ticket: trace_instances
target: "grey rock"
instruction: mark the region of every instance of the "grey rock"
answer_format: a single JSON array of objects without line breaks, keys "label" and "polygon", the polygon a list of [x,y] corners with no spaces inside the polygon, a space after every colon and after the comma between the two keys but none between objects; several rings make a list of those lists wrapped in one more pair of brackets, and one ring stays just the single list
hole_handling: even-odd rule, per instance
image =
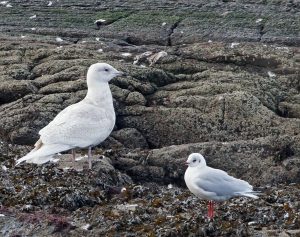
[{"label": "grey rock", "polygon": [[[31,1],[21,4],[16,4],[11,8],[1,7],[1,13],[3,17],[0,22],[2,26],[1,30],[2,34],[8,34],[15,31],[15,37],[21,37],[16,33],[23,33],[25,37],[35,39],[35,34],[43,35],[43,39],[50,39],[54,42],[57,35],[61,36],[64,40],[60,45],[65,45],[71,42],[77,43],[81,38],[94,37],[115,39],[130,45],[142,45],[146,44],[165,45],[179,45],[211,40],[216,41],[238,42],[243,41],[275,43],[282,43],[288,45],[299,45],[299,25],[296,14],[299,10],[299,4],[294,1],[283,0],[278,3],[272,1],[262,2],[242,1],[244,2],[220,1],[215,0],[208,3],[204,0],[198,1],[181,1],[175,4],[167,1],[151,3],[128,1],[124,3],[117,0],[111,1],[104,1],[99,5],[89,1],[81,1],[75,2],[70,0],[64,4],[58,3],[50,7],[40,6],[37,2]],[[45,13],[37,16],[37,20],[29,20],[28,15],[32,14],[31,8],[39,9],[43,7]],[[94,22],[99,19],[105,19],[105,24],[95,26]],[[78,15],[84,16],[85,21],[76,21]],[[11,14],[11,10],[25,13],[21,15]],[[18,56],[22,58],[26,51],[22,51]],[[68,11],[64,10],[68,5]]]},{"label": "grey rock", "polygon": [[132,149],[139,148],[148,148],[148,145],[146,140],[138,130],[134,128],[125,128],[116,131],[111,134],[112,137],[122,144],[123,144],[124,147]]},{"label": "grey rock", "polygon": [[17,99],[21,98],[27,94],[30,93],[35,93],[35,87],[31,83],[27,81],[9,80],[7,81],[2,81],[0,87],[0,102],[1,104],[17,100]]},{"label": "grey rock", "polygon": [[[283,182],[299,182],[299,153],[300,149],[299,144],[299,135],[297,136],[277,136],[276,138],[269,136],[252,140],[242,140],[230,142],[208,142],[187,144],[167,146],[159,149],[153,149],[147,152],[136,152],[134,153],[126,151],[118,152],[117,158],[113,160],[117,168],[129,173],[132,177],[139,180],[142,177],[147,180],[158,180],[162,182],[183,182],[184,173],[186,168],[184,162],[190,153],[199,152],[205,156],[209,166],[227,171],[231,175],[244,179],[255,185]],[[129,167],[125,164],[131,164]]]}]

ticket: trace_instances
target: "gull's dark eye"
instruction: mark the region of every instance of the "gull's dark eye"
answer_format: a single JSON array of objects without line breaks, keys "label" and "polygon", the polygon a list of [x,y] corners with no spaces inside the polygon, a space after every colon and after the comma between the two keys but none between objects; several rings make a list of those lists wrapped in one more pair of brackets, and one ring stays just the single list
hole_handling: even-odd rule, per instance
[{"label": "gull's dark eye", "polygon": [[194,162],[196,162],[195,158],[193,161]]},{"label": "gull's dark eye", "polygon": [[110,70],[107,68],[103,69],[107,72]]}]

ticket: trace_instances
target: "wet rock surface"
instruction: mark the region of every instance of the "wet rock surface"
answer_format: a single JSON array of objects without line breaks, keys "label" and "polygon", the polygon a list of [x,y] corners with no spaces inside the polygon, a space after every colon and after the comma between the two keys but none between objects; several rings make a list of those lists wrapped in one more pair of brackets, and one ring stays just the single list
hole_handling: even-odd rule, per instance
[{"label": "wet rock surface", "polygon": [[[295,1],[171,1],[100,1],[18,1],[0,2],[0,183],[0,235],[9,236],[234,236],[299,236],[300,126],[299,3]],[[109,138],[95,149],[92,171],[87,170],[85,159],[78,158],[74,165],[69,155],[63,153],[59,162],[42,166],[28,165],[14,167],[14,160],[27,153],[38,138],[38,131],[52,120],[56,114],[64,108],[81,100],[86,94],[85,74],[89,65],[101,61],[106,62],[127,73],[127,78],[115,78],[111,83],[117,117],[115,129]],[[226,170],[230,174],[248,181],[263,192],[259,200],[235,199],[218,205],[217,216],[213,223],[206,220],[206,203],[190,195],[183,183],[185,167],[181,164],[191,152],[202,152],[210,166]],[[166,188],[169,183],[175,184],[173,188]],[[119,193],[124,185],[127,191]],[[87,151],[77,151],[83,156]]]}]

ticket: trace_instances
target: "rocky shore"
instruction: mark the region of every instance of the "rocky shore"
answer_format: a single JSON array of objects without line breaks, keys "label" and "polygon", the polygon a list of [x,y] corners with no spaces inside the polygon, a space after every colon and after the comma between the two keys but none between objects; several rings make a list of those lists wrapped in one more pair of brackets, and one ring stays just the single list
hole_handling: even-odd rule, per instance
[{"label": "rocky shore", "polygon": [[[163,236],[300,236],[299,185],[300,179],[300,55],[299,51],[300,37],[300,4],[296,1],[176,1],[65,1],[1,1],[0,7],[0,234],[6,236]],[[86,94],[85,74],[89,65],[98,61],[106,62],[129,75],[125,78],[115,78],[111,83],[117,117],[115,129],[109,138],[94,151],[94,167],[92,171],[86,170],[84,159],[79,160],[73,170],[67,154],[63,154],[60,162],[42,166],[28,165],[14,167],[14,160],[28,152],[38,137],[38,131],[52,120],[55,115],[64,108],[81,100]],[[225,170],[230,174],[248,181],[262,192],[260,200],[234,199],[218,205],[217,216],[213,223],[206,220],[206,203],[192,196],[184,185],[183,176],[185,168],[182,164],[190,152],[200,152],[206,157],[208,165]],[[126,192],[118,193],[122,187],[126,188]]]}]

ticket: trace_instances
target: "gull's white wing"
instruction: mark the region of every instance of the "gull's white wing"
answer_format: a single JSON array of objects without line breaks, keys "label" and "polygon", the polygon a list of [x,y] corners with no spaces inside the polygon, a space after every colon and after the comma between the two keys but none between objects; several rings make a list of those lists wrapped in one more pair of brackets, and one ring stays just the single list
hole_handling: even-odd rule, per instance
[{"label": "gull's white wing", "polygon": [[115,115],[113,109],[112,111],[108,109],[98,107],[92,104],[82,101],[78,103],[68,107],[62,111],[45,127],[39,132],[41,140],[45,144],[66,144],[75,147],[86,147],[90,145],[95,145],[106,139],[112,130],[114,126],[115,120]]},{"label": "gull's white wing", "polygon": [[222,199],[227,199],[234,196],[243,195],[242,193],[252,192],[253,190],[252,186],[248,182],[233,177],[229,175],[225,172],[221,170],[215,169],[209,167],[205,167],[205,169],[201,169],[195,180],[195,185],[199,188],[206,192],[213,193]]}]

